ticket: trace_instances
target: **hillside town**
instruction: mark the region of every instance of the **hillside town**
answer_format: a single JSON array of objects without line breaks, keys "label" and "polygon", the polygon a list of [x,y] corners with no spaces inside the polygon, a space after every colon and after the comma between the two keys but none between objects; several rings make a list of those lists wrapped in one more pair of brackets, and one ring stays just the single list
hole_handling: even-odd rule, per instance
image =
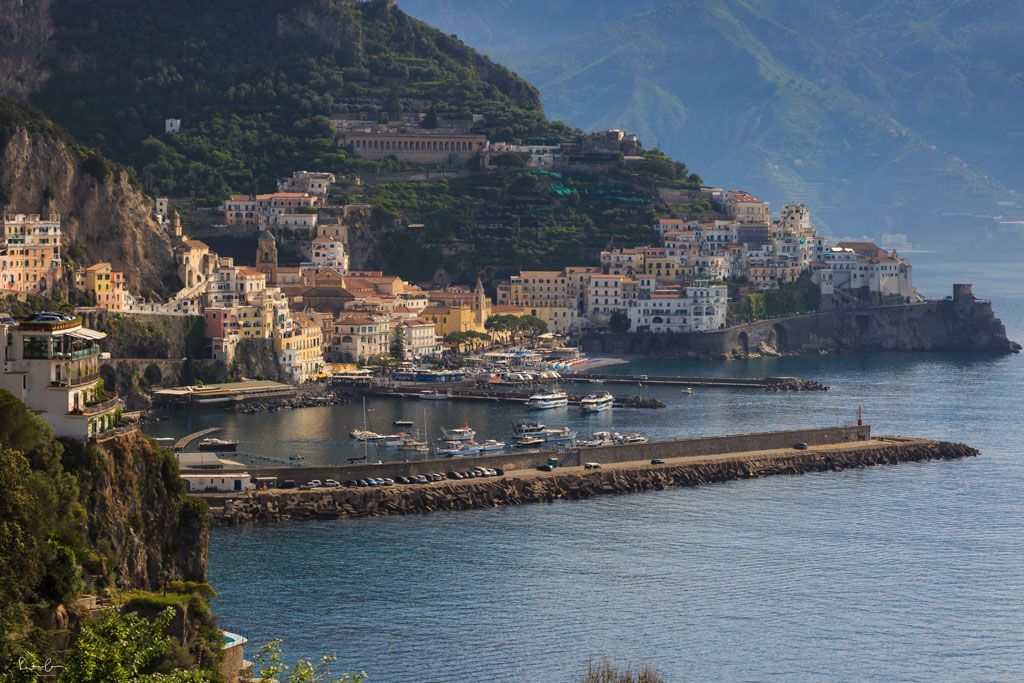
[{"label": "hillside town", "polygon": [[[744,191],[708,187],[659,189],[667,204],[699,201],[712,208],[711,216],[662,215],[651,228],[657,243],[604,249],[597,263],[567,264],[556,270],[523,270],[495,283],[490,294],[481,280],[437,288],[422,287],[387,272],[352,270],[350,234],[366,225],[373,205],[335,202],[332,193],[339,179],[331,172],[302,170],[279,179],[274,193],[229,196],[218,208],[220,230],[226,235],[255,235],[255,248],[248,259],[221,255],[202,240],[187,235],[178,212],[166,197],[155,200],[154,217],[173,242],[180,289],[165,301],[148,300],[129,290],[124,274],[109,262],[78,264],[70,275],[62,244],[62,217],[12,213],[2,216],[2,288],[12,295],[47,296],[67,279],[81,311],[202,316],[210,357],[231,364],[240,351],[271,350],[283,377],[298,385],[320,377],[331,363],[365,363],[389,356],[408,361],[436,360],[447,354],[509,341],[489,322],[498,317],[538,319],[548,333],[572,337],[605,331],[660,334],[712,332],[734,323],[737,303],[787,287],[810,287],[820,292],[820,308],[907,302],[917,299],[909,261],[868,241],[835,241],[815,229],[805,204],[787,204],[775,216],[768,203]],[[492,142],[472,132],[473,121],[446,122],[424,129],[421,116],[380,123],[367,117],[334,121],[342,145],[360,157],[396,159],[453,170],[474,162],[485,172],[509,165],[511,157],[520,168],[556,171],[639,159],[643,149],[635,135],[616,130],[585,134],[577,143],[525,139],[519,144]],[[284,234],[302,250],[302,260],[283,262],[278,243]]]}]

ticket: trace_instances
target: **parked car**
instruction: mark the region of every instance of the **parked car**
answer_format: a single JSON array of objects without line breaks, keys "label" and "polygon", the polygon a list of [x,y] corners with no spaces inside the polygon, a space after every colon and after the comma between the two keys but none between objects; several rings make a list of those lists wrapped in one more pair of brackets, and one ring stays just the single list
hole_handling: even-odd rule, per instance
[{"label": "parked car", "polygon": [[347,487],[355,487],[359,486],[359,484],[357,480],[350,480],[352,479],[344,481],[344,485]]},{"label": "parked car", "polygon": [[401,484],[406,484],[411,483],[409,479],[403,476],[397,476],[395,479],[396,483]]},{"label": "parked car", "polygon": [[447,473],[448,478],[454,480],[460,480],[464,478],[462,474],[458,472],[454,471]]},{"label": "parked car", "polygon": [[390,478],[384,478],[380,480],[379,480],[382,484],[386,486],[390,486],[395,484],[395,480]]},{"label": "parked car", "polygon": [[324,480],[323,486],[333,488],[340,487],[340,483],[337,481],[332,479]]},{"label": "parked car", "polygon": [[537,470],[545,472],[549,472],[553,471],[554,468],[549,464],[543,464],[539,466],[538,465]]},{"label": "parked car", "polygon": [[808,444],[804,442],[798,442],[793,445],[793,449],[800,450],[807,450],[808,448]]},{"label": "parked car", "polygon": [[442,474],[438,473],[431,473],[428,478],[434,482],[443,481],[446,477]]},{"label": "parked car", "polygon": [[588,463],[584,463],[584,468],[589,470],[590,469],[597,469],[601,468],[601,464],[596,462],[586,462]]},{"label": "parked car", "polygon": [[368,481],[365,479],[361,479],[357,481],[357,485],[361,487],[365,487],[369,485]]},{"label": "parked car", "polygon": [[366,481],[368,486],[374,487],[380,485],[378,481],[374,478],[367,478]]},{"label": "parked car", "polygon": [[429,481],[425,475],[416,475],[415,479],[416,483],[424,484],[429,483]]},{"label": "parked car", "polygon": [[308,488],[317,488],[323,486],[323,482],[319,479],[315,479],[308,482]]},{"label": "parked car", "polygon": [[293,489],[297,488],[295,480],[285,480],[279,484],[279,488],[284,489]]},{"label": "parked car", "polygon": [[504,472],[503,468],[496,468],[492,471],[494,471],[496,476],[503,476]]},{"label": "parked car", "polygon": [[651,464],[654,465],[660,465],[665,464],[665,463],[664,459],[659,458],[655,458],[651,460]]}]

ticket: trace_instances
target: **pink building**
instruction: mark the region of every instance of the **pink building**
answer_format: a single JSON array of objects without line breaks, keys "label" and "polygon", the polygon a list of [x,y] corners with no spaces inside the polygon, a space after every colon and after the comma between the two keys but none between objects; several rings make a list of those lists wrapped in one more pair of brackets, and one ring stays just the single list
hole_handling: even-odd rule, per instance
[{"label": "pink building", "polygon": [[0,288],[30,294],[40,294],[50,291],[63,275],[61,263],[61,231],[59,214],[44,217],[34,214],[5,214],[0,219]]}]

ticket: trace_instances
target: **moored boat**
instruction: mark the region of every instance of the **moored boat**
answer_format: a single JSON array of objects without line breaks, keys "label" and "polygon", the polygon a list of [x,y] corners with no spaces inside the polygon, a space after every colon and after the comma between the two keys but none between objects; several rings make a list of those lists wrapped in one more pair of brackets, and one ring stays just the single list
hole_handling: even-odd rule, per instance
[{"label": "moored boat", "polygon": [[557,391],[558,392],[541,393],[530,396],[526,404],[529,409],[536,410],[542,410],[568,406],[569,397],[565,392]]},{"label": "moored boat", "polygon": [[622,443],[627,445],[632,444],[639,444],[648,442],[648,438],[640,434],[636,433],[632,433],[622,436]]},{"label": "moored boat", "polygon": [[539,436],[547,429],[546,425],[540,423],[528,422],[523,422],[519,423],[513,423],[514,434],[518,437],[531,436]]},{"label": "moored boat", "polygon": [[467,425],[462,427],[452,429],[440,428],[443,434],[445,439],[451,441],[470,441],[475,438],[477,432]]},{"label": "moored boat", "polygon": [[350,432],[350,437],[355,440],[360,441],[374,441],[382,437],[381,435],[375,432],[363,429],[357,429]]},{"label": "moored boat", "polygon": [[545,438],[534,436],[525,436],[517,439],[514,443],[515,447],[520,448],[526,448],[542,446],[545,442]]},{"label": "moored boat", "polygon": [[548,442],[562,443],[575,441],[577,434],[568,427],[561,427],[559,428],[551,428],[545,429],[543,433],[538,436]]},{"label": "moored boat", "polygon": [[416,422],[409,420],[393,420],[393,426],[399,427],[403,427],[414,426]]},{"label": "moored boat", "polygon": [[206,438],[199,442],[198,447],[198,451],[215,452],[237,451],[238,441],[228,441],[215,438]]},{"label": "moored boat", "polygon": [[487,439],[479,447],[481,452],[486,452],[501,451],[505,449],[506,443],[492,439]]},{"label": "moored boat", "polygon": [[440,393],[434,390],[424,390],[419,392],[418,397],[422,400],[446,400],[450,398],[450,395],[446,393]]},{"label": "moored boat", "polygon": [[613,407],[614,403],[614,397],[609,393],[606,392],[602,394],[590,394],[581,400],[581,408],[583,412],[594,413],[605,411]]},{"label": "moored boat", "polygon": [[440,447],[437,449],[436,454],[441,457],[457,457],[478,455],[481,451],[480,445],[473,442],[451,441],[443,441]]}]

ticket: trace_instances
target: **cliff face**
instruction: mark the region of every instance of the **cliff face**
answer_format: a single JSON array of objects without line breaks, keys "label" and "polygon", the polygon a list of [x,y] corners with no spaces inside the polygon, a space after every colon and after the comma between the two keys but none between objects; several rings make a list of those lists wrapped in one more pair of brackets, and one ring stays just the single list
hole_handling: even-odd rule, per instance
[{"label": "cliff face", "polygon": [[208,529],[205,504],[183,496],[175,459],[136,432],[99,445],[68,444],[65,463],[79,478],[87,514],[87,532],[89,543],[106,561],[105,571],[113,573],[122,587],[157,590],[162,578],[205,581]]},{"label": "cliff face", "polygon": [[163,277],[174,269],[173,251],[167,234],[151,217],[151,202],[131,181],[125,170],[94,154],[85,155],[65,140],[18,125],[12,125],[6,144],[0,150],[0,188],[7,200],[5,211],[12,213],[62,214],[65,250],[78,267],[109,260],[116,269],[124,271],[129,288],[137,294],[146,288],[166,294]]},{"label": "cliff face", "polygon": [[26,97],[44,82],[47,74],[43,64],[47,56],[48,42],[53,32],[50,16],[50,10],[53,0],[33,0],[28,2],[11,1],[0,3],[0,95],[21,98]]}]

